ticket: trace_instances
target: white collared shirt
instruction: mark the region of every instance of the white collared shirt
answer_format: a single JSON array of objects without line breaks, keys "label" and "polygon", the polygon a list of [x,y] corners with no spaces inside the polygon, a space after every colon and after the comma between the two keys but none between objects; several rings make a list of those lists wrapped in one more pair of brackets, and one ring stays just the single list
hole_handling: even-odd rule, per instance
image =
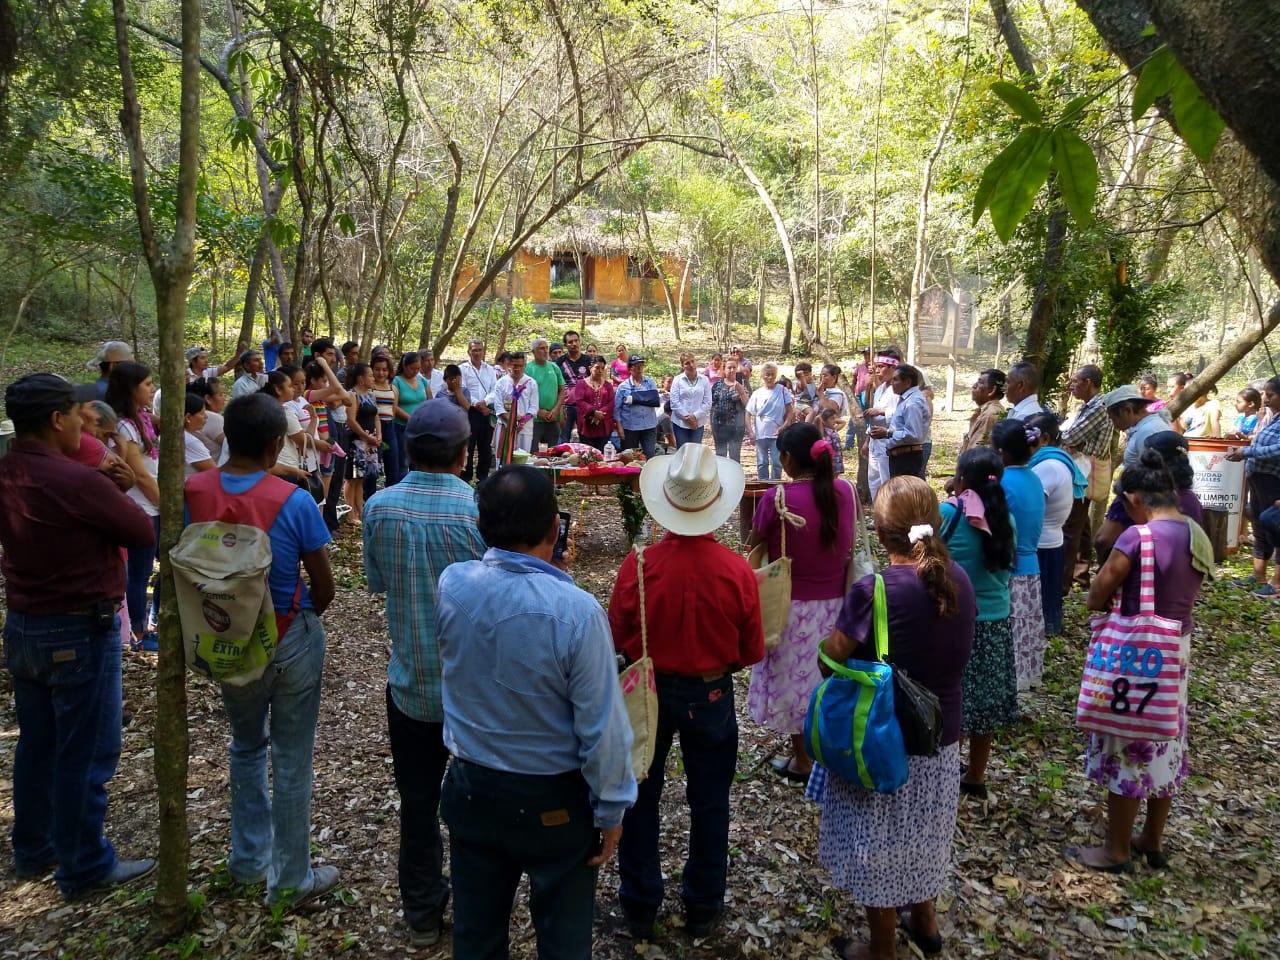
[{"label": "white collared shirt", "polygon": [[1038,394],[1031,394],[1020,401],[1009,410],[1008,417],[1023,420],[1046,411],[1038,398]]},{"label": "white collared shirt", "polygon": [[670,399],[672,420],[675,425],[686,428],[685,417],[691,415],[697,419],[693,429],[705,425],[709,417],[712,399],[711,383],[703,374],[697,374],[691,383],[686,373],[682,372],[673,379],[670,391]]},{"label": "white collared shirt", "polygon": [[486,362],[482,361],[478,368],[469,359],[460,365],[462,387],[472,404],[486,402],[486,398],[493,392],[498,378],[494,368]]}]

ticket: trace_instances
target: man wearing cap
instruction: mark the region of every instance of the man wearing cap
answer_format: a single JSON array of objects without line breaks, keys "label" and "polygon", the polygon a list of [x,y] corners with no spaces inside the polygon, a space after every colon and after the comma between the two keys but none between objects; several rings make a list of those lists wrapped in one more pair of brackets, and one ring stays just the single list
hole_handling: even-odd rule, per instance
[{"label": "man wearing cap", "polygon": [[551,562],[560,527],[555,488],[548,472],[517,464],[492,473],[477,489],[478,527],[488,548],[482,559],[451,564],[439,577],[437,617],[443,688],[444,742],[454,757],[444,783],[441,811],[450,833],[451,879],[454,900],[453,957],[506,958],[511,908],[522,874],[530,876],[530,905],[540,956],[568,960],[590,960],[596,869],[613,857],[625,811],[636,799],[636,785],[631,766],[632,733],[622,695],[608,622],[598,602]]},{"label": "man wearing cap", "polygon": [[250,349],[242,353],[238,359],[242,372],[232,385],[231,396],[232,400],[258,392],[267,381],[263,371],[264,365],[262,354],[255,350]]},{"label": "man wearing cap", "polygon": [[151,872],[155,860],[119,860],[103,833],[107,802],[106,784],[115,772],[120,753],[121,703],[121,651],[119,609],[124,593],[123,548],[151,548],[156,540],[150,519],[102,473],[72,461],[81,443],[80,404],[95,399],[95,385],[74,385],[53,374],[35,374],[8,385],[4,405],[17,433],[11,450],[0,462],[0,543],[7,612],[3,631],[7,664],[13,681],[18,737],[13,759],[13,853],[19,878],[41,878],[56,866],[55,879],[64,898],[75,899],[100,886],[122,884]]},{"label": "man wearing cap", "polygon": [[[1130,467],[1138,462],[1148,437],[1156,433],[1169,430],[1169,424],[1160,413],[1149,411],[1150,399],[1143,397],[1137,388],[1130,384],[1125,384],[1104,395],[1101,402],[1115,429],[1125,434],[1125,447],[1123,455],[1123,467]],[[1127,515],[1124,510],[1124,496],[1117,491],[1104,520],[1095,536],[1094,543],[1100,567],[1119,534],[1123,531]]]},{"label": "man wearing cap", "polygon": [[105,399],[110,373],[117,363],[134,360],[133,348],[128,344],[122,341],[108,341],[103,343],[96,355],[86,366],[91,370],[96,366],[100,373],[98,380],[94,382],[95,394],[91,399],[101,400]]},{"label": "man wearing cap", "polygon": [[194,346],[186,349],[185,356],[187,361],[186,382],[191,383],[201,379],[209,380],[218,378],[233,370],[243,359],[241,355],[237,355],[219,367],[212,367],[208,358],[208,350],[202,346]]},{"label": "man wearing cap", "polygon": [[[640,785],[635,806],[626,815],[619,851],[619,900],[636,939],[648,939],[664,896],[659,847],[659,810],[667,757],[675,736],[679,736],[690,810],[689,854],[681,876],[686,930],[692,937],[706,937],[722,912],[727,882],[730,789],[734,781],[738,738],[732,674],[763,659],[764,650],[758,587],[746,559],[717,542],[713,532],[726,521],[741,497],[745,482],[741,466],[698,444],[685,444],[672,456],[659,456],[646,463],[640,479],[642,497],[653,518],[669,531],[659,543],[626,557],[618,573],[608,612],[616,649],[633,661],[647,654],[654,662],[659,705],[655,754],[647,777]],[[639,575],[644,575],[644,610],[640,607]]]},{"label": "man wearing cap", "polygon": [[402,481],[375,494],[365,506],[363,525],[364,559],[370,592],[386,594],[386,620],[393,645],[387,671],[387,716],[394,775],[400,799],[399,885],[412,948],[432,947],[440,938],[450,888],[442,874],[443,848],[438,817],[442,781],[448,758],[443,739],[440,655],[436,627],[437,585],[441,572],[452,563],[481,559],[486,548],[478,532],[474,490],[460,478],[467,454],[470,431],[467,412],[444,396],[421,403],[407,422],[405,433],[410,469]]},{"label": "man wearing cap", "polygon": [[658,412],[660,400],[656,384],[651,378],[645,375],[645,358],[634,354],[628,358],[628,377],[619,383],[615,390],[614,403],[614,419],[622,431],[621,444],[623,450],[639,447],[647,458],[653,457],[656,447]]},{"label": "man wearing cap", "polygon": [[868,481],[869,491],[873,500],[880,487],[890,476],[889,467],[888,442],[884,439],[874,439],[870,431],[874,426],[887,427],[899,401],[899,396],[892,387],[894,373],[902,361],[901,352],[895,347],[886,347],[875,357],[874,372],[878,382],[872,398],[872,406],[863,412],[868,430]]}]

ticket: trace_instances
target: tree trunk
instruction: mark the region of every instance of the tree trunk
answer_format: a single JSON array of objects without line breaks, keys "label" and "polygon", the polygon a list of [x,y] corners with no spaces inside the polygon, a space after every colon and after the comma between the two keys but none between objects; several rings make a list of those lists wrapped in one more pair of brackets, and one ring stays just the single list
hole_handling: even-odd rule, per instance
[{"label": "tree trunk", "polygon": [[1057,309],[1057,298],[1061,280],[1067,228],[1067,213],[1058,200],[1054,190],[1055,200],[1050,211],[1046,228],[1045,245],[1023,352],[1024,359],[1035,365],[1037,369],[1042,369],[1047,358],[1048,339],[1056,317]]},{"label": "tree trunk", "polygon": [[[756,191],[772,220],[785,258],[791,290],[792,304],[789,319],[793,317],[800,327],[802,338],[810,345],[811,349],[827,362],[835,362],[828,348],[809,326],[802,294],[795,254],[783,218],[764,184],[742,157],[727,143],[723,143],[723,150],[728,159],[736,165]],[[790,349],[790,323],[788,323],[782,348],[784,353]]]},{"label": "tree trunk", "polygon": [[[241,324],[237,344],[237,351],[246,349],[253,344],[253,331],[255,311],[260,290],[266,251],[267,238],[264,233],[260,238],[251,261],[249,275],[245,292]],[[332,337],[332,328],[329,333]]]},{"label": "tree trunk", "polygon": [[1273,181],[1280,181],[1280,124],[1276,123],[1275,104],[1280,101],[1280,61],[1275,54],[1280,47],[1280,0],[1141,0],[1141,5],[1176,58],[1196,82],[1206,99],[1214,106],[1246,150],[1254,156]]},{"label": "tree trunk", "polygon": [[758,343],[761,340],[762,332],[762,326],[764,311],[765,287],[765,264],[762,262],[760,267],[758,281],[758,289],[755,324],[755,338]]},{"label": "tree trunk", "polygon": [[[1271,277],[1280,283],[1280,183],[1228,128],[1210,158],[1203,166],[1206,176],[1224,200]],[[1146,34],[1147,13],[1137,0],[1075,0],[1086,13],[1107,45],[1132,68],[1146,58],[1162,41]],[[1268,83],[1268,74],[1260,69],[1252,82],[1235,82],[1229,87],[1219,87],[1213,56],[1198,46],[1199,32],[1194,39],[1180,38],[1173,50],[1210,102],[1233,101],[1232,109],[1223,111],[1223,117],[1240,115],[1255,106],[1254,92]],[[1170,405],[1174,417],[1205,392],[1280,323],[1280,305],[1272,305],[1263,324],[1243,332],[1224,352],[1204,369]],[[1256,10],[1244,21],[1219,21],[1217,59],[1234,57],[1235,41],[1252,50],[1254,40],[1244,36],[1247,31],[1276,31],[1277,18],[1258,17]],[[1173,122],[1167,101],[1156,105],[1167,121]],[[1170,4],[1161,4],[1163,14],[1169,13]],[[1267,0],[1267,6],[1274,6],[1274,0]]]},{"label": "tree trunk", "polygon": [[932,149],[927,157],[922,171],[920,196],[918,203],[914,262],[909,292],[907,334],[907,362],[915,365],[918,346],[918,323],[919,301],[923,291],[926,268],[926,247],[929,200],[934,167],[944,147],[966,85],[969,60],[969,4],[965,6],[965,58],[961,77]]},{"label": "tree trunk", "polygon": [[[419,349],[425,349],[430,346],[434,312],[439,294],[440,280],[458,206],[463,168],[461,153],[455,142],[449,140],[446,144],[453,166],[453,177],[447,190],[445,207],[435,245],[419,344]],[[450,318],[444,318],[444,324]]]},{"label": "tree trunk", "polygon": [[998,29],[1004,42],[1020,72],[1034,81],[1037,73],[1036,66],[1009,11],[1006,0],[990,0],[990,7],[995,17]]},{"label": "tree trunk", "polygon": [[140,109],[129,48],[129,28],[125,0],[112,0],[115,33],[122,86],[121,127],[128,150],[132,192],[142,245],[155,288],[160,356],[160,385],[163,392],[159,473],[161,527],[159,549],[162,598],[159,623],[160,646],[156,676],[156,711],[153,738],[158,801],[158,868],[153,918],[156,935],[163,941],[182,930],[190,916],[187,894],[189,839],[186,814],[186,793],[189,746],[184,650],[168,553],[181,533],[183,517],[183,426],[184,404],[183,342],[188,293],[195,260],[196,195],[199,172],[200,69],[201,0],[181,0],[181,44],[180,119],[174,234],[167,244],[156,239],[147,182],[147,163],[142,140]]}]

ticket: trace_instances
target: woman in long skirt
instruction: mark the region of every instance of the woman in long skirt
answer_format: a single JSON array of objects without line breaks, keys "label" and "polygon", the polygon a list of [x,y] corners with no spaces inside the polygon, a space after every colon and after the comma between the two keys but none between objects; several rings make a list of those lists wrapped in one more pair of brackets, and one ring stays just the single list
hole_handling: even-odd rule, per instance
[{"label": "woman in long skirt", "polygon": [[1010,582],[1010,624],[1013,636],[1018,690],[1024,691],[1040,685],[1043,673],[1046,642],[1038,559],[1038,544],[1044,519],[1046,502],[1042,482],[1028,465],[1032,452],[1027,426],[1021,419],[1007,419],[995,425],[992,432],[992,446],[1002,458],[1005,468],[1000,481],[1015,523],[1017,546],[1015,566]]}]

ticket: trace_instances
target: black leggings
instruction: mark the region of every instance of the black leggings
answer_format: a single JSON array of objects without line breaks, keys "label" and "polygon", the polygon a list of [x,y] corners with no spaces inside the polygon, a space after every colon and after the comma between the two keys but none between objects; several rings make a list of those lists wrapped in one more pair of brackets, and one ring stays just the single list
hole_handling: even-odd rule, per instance
[{"label": "black leggings", "polygon": [[1248,486],[1252,519],[1253,540],[1252,557],[1261,559],[1270,558],[1280,544],[1257,519],[1280,498],[1280,476],[1266,473],[1250,473],[1248,477]]}]

